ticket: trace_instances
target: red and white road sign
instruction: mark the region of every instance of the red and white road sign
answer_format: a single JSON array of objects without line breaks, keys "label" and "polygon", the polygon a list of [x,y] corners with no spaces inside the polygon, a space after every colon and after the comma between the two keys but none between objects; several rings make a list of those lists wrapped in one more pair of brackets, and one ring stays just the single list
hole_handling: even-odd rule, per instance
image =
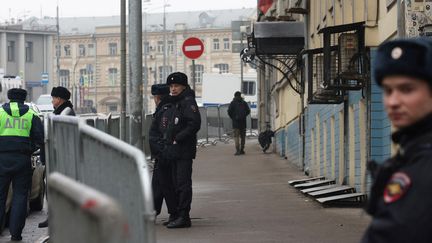
[{"label": "red and white road sign", "polygon": [[203,54],[204,50],[204,45],[202,41],[199,38],[191,37],[187,39],[186,39],[183,44],[182,47],[183,54],[190,59],[196,59],[200,57]]}]

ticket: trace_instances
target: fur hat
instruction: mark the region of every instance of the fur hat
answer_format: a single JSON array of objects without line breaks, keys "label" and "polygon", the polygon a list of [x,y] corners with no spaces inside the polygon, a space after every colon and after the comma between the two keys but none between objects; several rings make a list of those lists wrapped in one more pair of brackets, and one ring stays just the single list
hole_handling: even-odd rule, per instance
[{"label": "fur hat", "polygon": [[27,94],[27,91],[23,89],[19,88],[13,88],[8,90],[7,95],[8,99],[12,101],[20,101],[24,102],[26,98]]},{"label": "fur hat", "polygon": [[237,91],[234,93],[234,97],[238,97],[236,98],[241,97],[241,92],[239,91]]},{"label": "fur hat", "polygon": [[398,39],[386,42],[379,46],[374,64],[374,73],[375,79],[378,85],[382,85],[382,81],[386,76],[395,75],[403,75],[418,78],[426,81],[432,86],[432,43],[430,40],[423,38],[412,38],[410,39]]},{"label": "fur hat", "polygon": [[154,95],[168,95],[170,92],[169,85],[165,84],[155,84],[151,86],[151,94]]},{"label": "fur hat", "polygon": [[51,92],[51,96],[53,97],[57,97],[61,98],[65,100],[69,100],[71,95],[71,94],[65,87],[59,86],[57,87],[53,87],[52,91]]},{"label": "fur hat", "polygon": [[171,73],[167,78],[166,84],[168,85],[173,84],[179,84],[185,86],[189,85],[188,84],[188,78],[186,74],[179,72],[173,72],[175,73]]}]

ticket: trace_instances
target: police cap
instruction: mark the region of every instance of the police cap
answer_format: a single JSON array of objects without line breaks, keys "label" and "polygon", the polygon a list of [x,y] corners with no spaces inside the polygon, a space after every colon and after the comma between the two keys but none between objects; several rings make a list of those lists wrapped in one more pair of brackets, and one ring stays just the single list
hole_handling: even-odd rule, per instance
[{"label": "police cap", "polygon": [[154,95],[168,95],[170,92],[169,85],[165,84],[155,84],[151,86],[151,94]]},{"label": "police cap", "polygon": [[8,99],[12,101],[20,101],[24,102],[26,98],[27,94],[27,91],[23,89],[19,88],[13,88],[8,90],[7,95]]},{"label": "police cap", "polygon": [[425,38],[412,38],[410,39],[398,39],[386,42],[380,45],[378,49],[374,65],[375,69],[374,70],[375,79],[378,85],[381,85],[382,81],[386,76],[397,75],[402,75],[421,79],[426,81],[432,86],[432,41]]},{"label": "police cap", "polygon": [[187,86],[188,82],[188,78],[187,75],[181,72],[173,72],[175,73],[171,73],[167,78],[167,82],[166,83],[167,85],[174,84],[179,84],[185,86]]},{"label": "police cap", "polygon": [[71,94],[65,87],[59,86],[57,87],[53,87],[51,92],[51,96],[53,97],[57,97],[61,98],[65,100],[69,100],[71,95]]}]

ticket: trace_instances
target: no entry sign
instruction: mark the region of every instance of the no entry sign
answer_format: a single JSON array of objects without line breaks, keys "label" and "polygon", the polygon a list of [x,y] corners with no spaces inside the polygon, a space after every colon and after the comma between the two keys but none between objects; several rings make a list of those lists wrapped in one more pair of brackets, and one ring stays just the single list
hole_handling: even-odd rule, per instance
[{"label": "no entry sign", "polygon": [[196,59],[198,58],[203,54],[204,50],[204,46],[203,42],[199,39],[194,37],[190,37],[184,41],[182,48],[183,54],[190,59]]}]

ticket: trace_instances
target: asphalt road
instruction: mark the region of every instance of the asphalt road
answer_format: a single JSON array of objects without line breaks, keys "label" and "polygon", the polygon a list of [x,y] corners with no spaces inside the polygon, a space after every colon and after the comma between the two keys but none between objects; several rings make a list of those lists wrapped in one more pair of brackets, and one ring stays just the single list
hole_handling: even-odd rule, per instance
[{"label": "asphalt road", "polygon": [[194,191],[191,214],[193,227],[185,229],[168,229],[161,224],[168,217],[165,212],[157,218],[156,235],[159,243],[171,242],[182,243],[196,242],[203,243],[245,243],[262,242],[327,243],[342,242],[347,243],[359,241],[370,219],[360,208],[325,208],[300,193],[286,182],[305,177],[299,169],[287,161],[274,154],[263,154],[255,140],[247,140],[246,155],[234,156],[234,145],[219,143],[215,146],[200,148],[194,164],[193,179],[193,187]]}]

